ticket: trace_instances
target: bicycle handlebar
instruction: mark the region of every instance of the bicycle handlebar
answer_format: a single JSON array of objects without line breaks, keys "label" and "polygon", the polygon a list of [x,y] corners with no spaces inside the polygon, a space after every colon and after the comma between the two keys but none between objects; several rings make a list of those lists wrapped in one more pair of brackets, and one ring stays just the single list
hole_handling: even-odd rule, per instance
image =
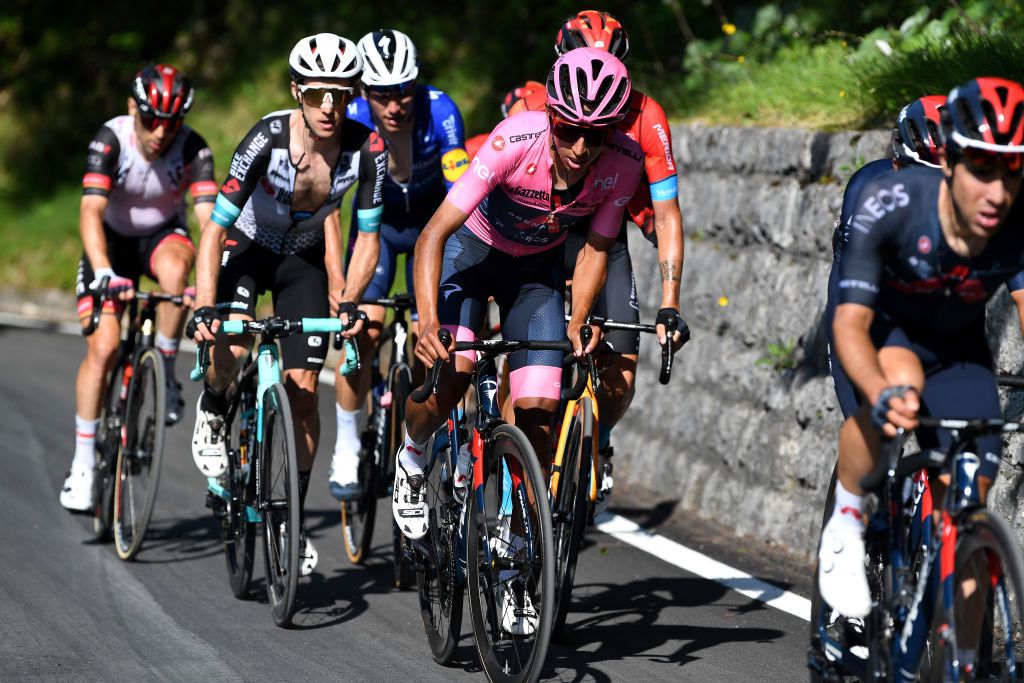
[{"label": "bicycle handlebar", "polygon": [[[111,300],[113,293],[109,287],[110,276],[104,276],[101,280],[98,287],[90,291],[93,304],[89,322],[82,330],[83,336],[91,336],[98,327],[103,306],[107,301]],[[151,292],[139,291],[134,296],[135,300],[151,304],[164,303],[171,303],[182,307],[185,303],[185,295],[173,295],[162,292]]]},{"label": "bicycle handlebar", "polygon": [[[632,331],[650,334],[657,334],[656,325],[648,323],[629,323],[610,320],[599,316],[591,315],[588,321],[589,324],[599,326],[603,330],[609,330]],[[671,347],[671,339],[675,332],[679,331],[674,320],[667,326],[666,335],[667,343],[661,347],[661,364],[659,372],[659,382],[663,385],[667,385],[670,380],[672,371],[674,352]],[[690,340],[691,336],[689,328],[684,321],[679,348],[674,351],[681,349]]]}]

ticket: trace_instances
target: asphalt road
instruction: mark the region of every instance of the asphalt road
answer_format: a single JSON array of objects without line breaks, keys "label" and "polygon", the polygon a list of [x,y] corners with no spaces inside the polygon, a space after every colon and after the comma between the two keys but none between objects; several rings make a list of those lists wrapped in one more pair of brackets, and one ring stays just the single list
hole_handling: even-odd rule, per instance
[{"label": "asphalt road", "polygon": [[[68,514],[59,506],[57,494],[73,450],[74,375],[85,349],[81,339],[0,327],[0,561],[0,680],[236,680],[297,679],[363,681],[484,681],[477,664],[467,611],[455,667],[434,665],[427,648],[414,592],[396,592],[391,584],[389,516],[382,501],[373,557],[366,567],[351,567],[342,551],[338,507],[326,490],[327,448],[322,446],[308,500],[307,524],[321,556],[315,575],[300,581],[294,629],[276,628],[262,593],[262,557],[257,557],[256,588],[250,600],[235,600],[228,587],[217,524],[204,505],[205,482],[188,455],[196,389],[185,378],[191,359],[182,357],[178,369],[191,407],[182,424],[168,431],[159,496],[146,543],[134,564],[119,561],[111,547],[88,542],[88,519]],[[551,648],[545,678],[566,681],[807,681],[805,665],[806,622],[707,581],[595,531],[581,555],[566,637]],[[321,399],[323,416],[333,416],[333,390],[328,386]],[[334,443],[333,418],[324,421],[323,444]],[[632,516],[643,522],[642,508]]]}]

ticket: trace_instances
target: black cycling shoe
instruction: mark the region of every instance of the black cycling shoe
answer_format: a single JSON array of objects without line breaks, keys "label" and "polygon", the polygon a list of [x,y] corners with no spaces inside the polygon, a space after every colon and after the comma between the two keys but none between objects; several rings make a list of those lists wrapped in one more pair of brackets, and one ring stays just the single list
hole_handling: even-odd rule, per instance
[{"label": "black cycling shoe", "polygon": [[184,414],[184,402],[181,393],[182,385],[178,382],[174,380],[168,380],[165,385],[166,397],[166,409],[165,424],[170,427],[180,421]]}]

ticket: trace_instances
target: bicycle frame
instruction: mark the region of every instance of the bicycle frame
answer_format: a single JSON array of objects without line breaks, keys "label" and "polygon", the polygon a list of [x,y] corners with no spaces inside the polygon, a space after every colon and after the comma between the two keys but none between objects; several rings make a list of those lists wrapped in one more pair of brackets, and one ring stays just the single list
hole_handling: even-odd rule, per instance
[{"label": "bicycle frame", "polygon": [[[593,379],[589,372],[583,394],[580,398],[567,401],[563,412],[563,416],[549,481],[549,490],[551,501],[556,500],[560,483],[560,476],[566,456],[566,452],[571,423],[580,410],[583,398],[589,398],[593,409],[595,433],[599,422],[599,411]],[[592,507],[596,502],[598,491],[598,439],[592,439],[591,472],[588,498]]]}]

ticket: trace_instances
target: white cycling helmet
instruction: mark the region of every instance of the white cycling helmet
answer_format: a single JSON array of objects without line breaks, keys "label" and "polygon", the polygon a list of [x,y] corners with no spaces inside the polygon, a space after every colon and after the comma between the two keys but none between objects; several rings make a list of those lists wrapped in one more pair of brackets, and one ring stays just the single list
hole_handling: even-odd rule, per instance
[{"label": "white cycling helmet", "polygon": [[298,83],[306,80],[329,79],[344,79],[357,77],[364,66],[357,46],[350,40],[332,33],[320,33],[302,39],[294,46],[289,57],[289,70],[292,80]]},{"label": "white cycling helmet", "polygon": [[380,29],[364,35],[357,44],[363,60],[362,80],[365,85],[383,87],[400,85],[413,80],[418,74],[418,63],[416,49],[410,38],[400,31],[389,29]]}]

